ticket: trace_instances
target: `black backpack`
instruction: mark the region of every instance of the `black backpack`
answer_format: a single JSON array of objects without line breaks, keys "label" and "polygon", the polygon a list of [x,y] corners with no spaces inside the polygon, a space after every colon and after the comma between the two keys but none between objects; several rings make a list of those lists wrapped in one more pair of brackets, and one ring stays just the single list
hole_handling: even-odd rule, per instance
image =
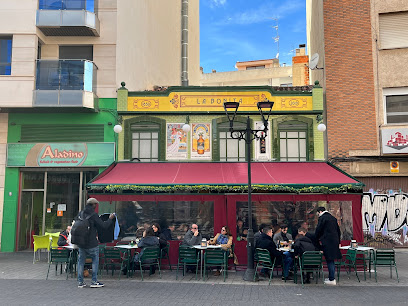
[{"label": "black backpack", "polygon": [[88,215],[87,217],[84,217],[84,211],[83,211],[79,214],[78,218],[75,222],[71,229],[71,243],[77,245],[81,248],[85,248],[88,246],[91,226],[89,219],[92,215]]}]

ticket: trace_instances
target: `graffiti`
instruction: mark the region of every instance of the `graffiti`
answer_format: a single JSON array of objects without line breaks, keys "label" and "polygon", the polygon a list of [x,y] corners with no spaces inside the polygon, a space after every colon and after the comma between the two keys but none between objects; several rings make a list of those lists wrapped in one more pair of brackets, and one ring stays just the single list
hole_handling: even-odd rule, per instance
[{"label": "graffiti", "polygon": [[377,242],[386,240],[394,246],[408,246],[408,239],[407,235],[408,229],[407,219],[408,207],[408,194],[403,193],[390,195],[382,194],[364,193],[362,203],[363,231],[365,235],[366,241],[377,241]]}]

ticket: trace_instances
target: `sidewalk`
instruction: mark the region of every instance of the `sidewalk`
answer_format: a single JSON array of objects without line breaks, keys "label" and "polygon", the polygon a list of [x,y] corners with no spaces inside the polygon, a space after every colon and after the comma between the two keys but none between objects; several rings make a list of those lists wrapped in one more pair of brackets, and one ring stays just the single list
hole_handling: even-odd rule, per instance
[{"label": "sidewalk", "polygon": [[[48,266],[46,253],[42,253],[41,260],[33,264],[33,252],[18,252],[16,253],[0,253],[0,279],[17,280],[45,280],[47,272]],[[374,273],[371,273],[371,280],[367,271],[367,280],[364,281],[363,272],[359,272],[360,284],[357,280],[355,275],[352,272],[349,280],[345,271],[341,271],[339,286],[395,286],[402,287],[408,285],[408,249],[397,249],[397,265],[400,282],[398,284],[394,270],[392,271],[393,279],[390,278],[390,272],[389,268],[378,268],[378,283],[375,282]],[[198,280],[195,280],[195,274],[189,273],[183,277],[180,269],[178,280],[176,280],[176,274],[175,270],[176,266],[172,266],[173,270],[172,272],[166,269],[162,271],[162,279],[160,279],[157,270],[155,275],[149,276],[146,271],[144,275],[144,282],[171,283],[187,283],[218,284],[268,286],[268,279],[262,279],[257,282],[244,282],[242,279],[244,272],[240,271],[230,270],[225,283],[222,276],[213,276],[211,272],[208,280],[202,281],[198,275]],[[131,282],[141,282],[140,271],[136,272],[132,279],[122,275],[120,280],[118,280],[119,275],[117,270],[112,278],[111,271],[108,276],[105,271],[99,277],[100,281]],[[281,280],[281,276],[276,276],[276,271],[270,286],[300,286],[300,284],[294,284],[292,280],[285,282]],[[55,275],[55,265],[52,265],[50,269],[49,280],[67,281],[64,273],[60,276],[58,268],[58,276]],[[321,279],[317,285],[314,282],[306,287],[316,286],[323,286]],[[67,282],[73,282],[77,279],[69,277]],[[327,277],[327,270],[324,275]]]}]

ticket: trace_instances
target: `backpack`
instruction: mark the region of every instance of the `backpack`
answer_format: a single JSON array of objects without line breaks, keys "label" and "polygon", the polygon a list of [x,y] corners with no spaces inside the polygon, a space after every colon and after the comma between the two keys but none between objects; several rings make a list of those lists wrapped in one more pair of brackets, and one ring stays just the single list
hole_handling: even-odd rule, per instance
[{"label": "backpack", "polygon": [[84,213],[83,211],[79,214],[78,218],[73,225],[71,229],[71,243],[77,245],[81,248],[85,248],[88,246],[91,226],[89,219],[92,215],[88,215],[87,217],[84,217]]}]

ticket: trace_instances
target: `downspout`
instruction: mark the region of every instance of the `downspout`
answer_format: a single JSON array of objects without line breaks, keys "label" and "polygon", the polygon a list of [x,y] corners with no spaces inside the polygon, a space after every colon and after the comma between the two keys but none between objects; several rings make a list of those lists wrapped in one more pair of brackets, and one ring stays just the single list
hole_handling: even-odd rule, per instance
[{"label": "downspout", "polygon": [[181,12],[182,16],[181,21],[181,82],[182,86],[187,86],[189,85],[188,76],[188,0],[180,0],[182,1]]}]

